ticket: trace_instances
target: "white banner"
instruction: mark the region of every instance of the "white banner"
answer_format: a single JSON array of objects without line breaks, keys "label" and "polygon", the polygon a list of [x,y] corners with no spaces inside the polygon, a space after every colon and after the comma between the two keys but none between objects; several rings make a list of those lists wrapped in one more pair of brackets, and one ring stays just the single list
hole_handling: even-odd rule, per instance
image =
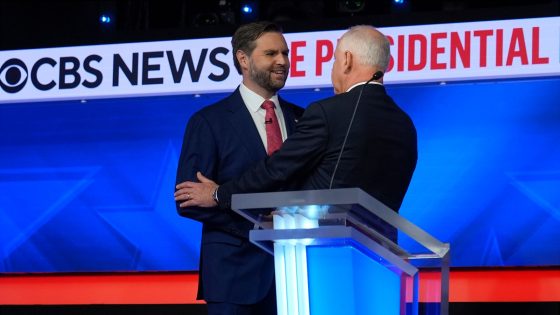
[{"label": "white banner", "polygon": [[[37,49],[5,51],[0,52],[0,103],[154,95],[207,93],[232,91],[240,83],[240,76],[234,68],[229,37],[217,38]],[[384,78],[385,84],[395,84],[547,76],[560,75],[560,17],[530,19],[380,28],[390,39],[392,57],[389,70]],[[292,33],[285,35],[290,49],[291,70],[286,88],[309,88],[330,86],[330,74],[336,42],[344,31],[326,31],[322,32]]]}]

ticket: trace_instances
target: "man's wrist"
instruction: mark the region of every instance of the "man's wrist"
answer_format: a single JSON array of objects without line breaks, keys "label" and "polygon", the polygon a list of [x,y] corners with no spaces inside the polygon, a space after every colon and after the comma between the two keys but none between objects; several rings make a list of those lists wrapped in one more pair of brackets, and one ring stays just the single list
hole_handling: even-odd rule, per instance
[{"label": "man's wrist", "polygon": [[212,196],[213,199],[217,206],[218,205],[219,205],[218,191],[219,187],[218,185],[214,190]]}]

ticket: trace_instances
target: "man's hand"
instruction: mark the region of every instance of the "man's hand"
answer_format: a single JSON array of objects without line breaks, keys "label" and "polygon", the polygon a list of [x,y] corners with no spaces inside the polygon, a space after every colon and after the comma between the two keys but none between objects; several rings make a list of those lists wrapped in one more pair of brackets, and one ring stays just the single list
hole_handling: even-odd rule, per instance
[{"label": "man's hand", "polygon": [[175,201],[181,202],[179,207],[183,208],[192,206],[207,207],[215,207],[217,205],[213,198],[213,194],[218,185],[213,181],[205,177],[199,172],[197,172],[197,178],[201,183],[197,183],[188,181],[181,183],[176,186],[176,192],[174,193]]}]

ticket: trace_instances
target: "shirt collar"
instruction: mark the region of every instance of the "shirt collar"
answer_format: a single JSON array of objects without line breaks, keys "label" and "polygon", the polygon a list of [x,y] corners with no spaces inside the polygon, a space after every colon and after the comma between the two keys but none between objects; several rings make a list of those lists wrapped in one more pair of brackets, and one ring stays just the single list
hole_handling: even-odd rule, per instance
[{"label": "shirt collar", "polygon": [[[362,85],[366,83],[368,81],[361,81],[363,82],[359,82],[353,85],[349,88],[348,88],[346,92],[348,92],[354,88],[360,85]],[[367,84],[370,84],[380,85],[382,86],[383,84],[379,82],[375,81],[372,81]]]},{"label": "shirt collar", "polygon": [[[241,82],[239,89],[241,96],[246,106],[251,112],[255,112],[259,110],[261,105],[265,100],[264,98],[248,88]],[[278,108],[279,106],[279,102],[277,93],[270,98]]]}]

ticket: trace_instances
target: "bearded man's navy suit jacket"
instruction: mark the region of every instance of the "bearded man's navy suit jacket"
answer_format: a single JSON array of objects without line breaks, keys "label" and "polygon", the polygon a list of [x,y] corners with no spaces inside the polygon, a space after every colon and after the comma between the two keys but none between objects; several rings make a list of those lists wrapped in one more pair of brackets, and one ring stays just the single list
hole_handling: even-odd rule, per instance
[{"label": "bearded man's navy suit jacket", "polygon": [[[191,207],[182,209],[177,205],[177,210],[181,216],[187,217],[203,223],[200,259],[200,272],[198,298],[214,302],[226,302],[238,304],[254,304],[263,298],[274,284],[274,268],[273,257],[250,243],[247,232],[254,226],[232,211],[222,211],[214,209]],[[239,176],[257,162],[266,158],[266,151],[252,118],[243,101],[238,89],[228,97],[195,113],[190,119],[186,129],[177,172],[177,184],[186,181],[196,181],[196,172],[200,171],[206,176],[215,180],[219,183],[231,180]],[[288,135],[295,131],[295,122],[303,112],[302,109],[279,98]]]}]

